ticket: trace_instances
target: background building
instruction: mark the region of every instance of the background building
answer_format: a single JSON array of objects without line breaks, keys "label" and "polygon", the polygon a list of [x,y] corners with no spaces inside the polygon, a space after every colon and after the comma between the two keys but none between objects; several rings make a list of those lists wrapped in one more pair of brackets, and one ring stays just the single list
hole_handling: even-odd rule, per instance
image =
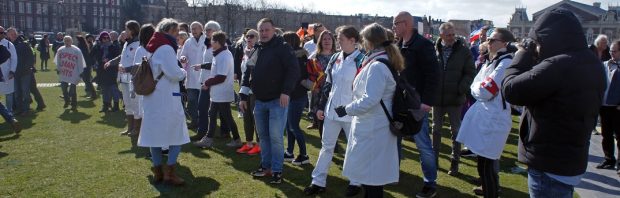
[{"label": "background building", "polygon": [[518,38],[522,38],[526,37],[534,23],[544,12],[551,9],[560,7],[570,10],[575,14],[582,24],[584,33],[589,44],[592,44],[597,35],[604,34],[609,37],[610,41],[616,39],[620,38],[620,17],[619,19],[620,10],[620,6],[608,6],[608,10],[601,9],[601,3],[596,2],[591,5],[581,3],[569,0],[563,0],[533,14],[532,20],[530,21],[525,8],[516,8],[515,12],[512,16],[508,25],[509,30]]}]

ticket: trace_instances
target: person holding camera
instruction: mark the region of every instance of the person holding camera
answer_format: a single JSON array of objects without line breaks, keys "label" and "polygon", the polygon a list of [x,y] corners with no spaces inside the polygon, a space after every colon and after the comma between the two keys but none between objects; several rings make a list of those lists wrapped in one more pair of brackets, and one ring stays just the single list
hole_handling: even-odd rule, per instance
[{"label": "person holding camera", "polygon": [[594,129],[606,87],[604,67],[598,58],[588,49],[582,26],[576,16],[566,9],[556,8],[545,12],[536,22],[529,34],[529,38],[522,43],[511,64],[506,70],[505,78],[502,84],[502,92],[509,104],[525,106],[520,126],[519,151],[518,160],[528,165],[528,185],[530,197],[546,197],[569,198],[573,197],[574,188],[580,181],[586,170],[588,160],[589,144],[592,130]]}]

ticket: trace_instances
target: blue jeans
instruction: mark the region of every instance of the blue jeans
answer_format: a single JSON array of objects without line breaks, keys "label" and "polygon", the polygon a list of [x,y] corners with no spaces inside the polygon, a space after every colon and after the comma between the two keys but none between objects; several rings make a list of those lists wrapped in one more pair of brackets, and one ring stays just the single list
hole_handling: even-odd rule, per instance
[{"label": "blue jeans", "polygon": [[573,198],[574,188],[572,185],[565,184],[550,177],[548,175],[541,171],[530,168],[528,170],[528,185],[530,197],[535,198]]},{"label": "blue jeans", "polygon": [[254,111],[256,126],[260,140],[261,154],[261,167],[267,169],[271,169],[272,171],[281,173],[283,169],[284,152],[283,139],[283,134],[286,123],[286,120],[288,107],[281,107],[278,98],[270,101],[264,101],[256,100]]},{"label": "blue jeans", "polygon": [[112,85],[102,85],[103,104],[108,103],[108,104],[112,102],[112,100],[116,103],[120,102],[119,101],[120,96],[120,92],[116,83]]},{"label": "blue jeans", "polygon": [[[433,149],[432,144],[431,138],[429,133],[430,131],[428,113],[424,116],[421,130],[413,137],[417,147],[420,155],[420,159],[423,175],[424,182],[426,186],[434,187],[436,186],[437,172],[437,161],[436,154]],[[402,156],[402,138],[399,138],[397,144],[398,148],[399,156]]]},{"label": "blue jeans", "polygon": [[0,115],[4,118],[7,123],[13,123],[14,121],[14,117],[12,113],[0,102]]},{"label": "blue jeans", "polygon": [[15,96],[14,91],[13,93],[7,94],[5,95],[6,99],[6,109],[11,112],[13,112],[14,100],[14,94]]},{"label": "blue jeans", "polygon": [[[173,165],[177,163],[177,160],[179,153],[180,155],[181,147],[182,146],[178,145],[173,146],[171,145],[168,150],[168,154],[167,165]],[[162,165],[162,148],[160,147],[150,147],[150,150],[153,166],[158,166]]]},{"label": "blue jeans", "polygon": [[20,76],[16,78],[15,85],[15,93],[17,94],[15,98],[17,99],[16,102],[17,107],[16,112],[24,112],[29,110],[31,101],[30,90],[33,74],[25,74],[27,75]]},{"label": "blue jeans", "polygon": [[298,98],[292,99],[289,104],[289,109],[287,119],[287,134],[288,144],[287,151],[289,154],[293,154],[295,143],[296,140],[298,144],[300,152],[299,155],[303,156],[307,155],[306,150],[306,145],[305,140],[304,133],[299,126],[302,114],[308,99],[304,96]]},{"label": "blue jeans", "polygon": [[198,120],[198,103],[199,99],[200,91],[199,89],[187,89],[187,110],[188,112],[192,123],[196,123]]}]

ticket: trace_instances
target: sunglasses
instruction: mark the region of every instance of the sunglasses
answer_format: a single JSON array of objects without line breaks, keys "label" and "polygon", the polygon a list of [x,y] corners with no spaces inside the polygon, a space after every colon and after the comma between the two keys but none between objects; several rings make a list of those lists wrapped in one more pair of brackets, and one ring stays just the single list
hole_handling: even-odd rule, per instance
[{"label": "sunglasses", "polygon": [[490,44],[496,42],[494,41],[498,41],[503,42],[503,41],[498,39],[492,38],[488,38],[487,40],[489,43]]},{"label": "sunglasses", "polygon": [[6,32],[0,32],[0,35],[2,35],[6,34]]},{"label": "sunglasses", "polygon": [[248,39],[252,39],[255,38],[255,35],[251,34],[250,35],[246,35],[247,40]]}]

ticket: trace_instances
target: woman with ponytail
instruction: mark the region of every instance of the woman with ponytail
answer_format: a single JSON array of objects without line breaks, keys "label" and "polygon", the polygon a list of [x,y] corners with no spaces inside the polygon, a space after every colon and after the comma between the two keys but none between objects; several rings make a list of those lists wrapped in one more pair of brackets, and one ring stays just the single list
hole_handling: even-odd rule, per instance
[{"label": "woman with ponytail", "polygon": [[344,161],[343,174],[348,179],[362,184],[365,192],[365,197],[383,197],[383,185],[398,182],[399,174],[399,163],[397,147],[397,137],[389,131],[389,122],[383,109],[381,103],[385,104],[387,110],[391,111],[393,97],[396,85],[393,73],[403,70],[404,61],[398,49],[388,37],[387,30],[376,22],[367,26],[361,31],[362,43],[367,55],[358,71],[353,84],[353,101],[346,105],[334,108],[339,117],[352,116],[351,128]]}]

